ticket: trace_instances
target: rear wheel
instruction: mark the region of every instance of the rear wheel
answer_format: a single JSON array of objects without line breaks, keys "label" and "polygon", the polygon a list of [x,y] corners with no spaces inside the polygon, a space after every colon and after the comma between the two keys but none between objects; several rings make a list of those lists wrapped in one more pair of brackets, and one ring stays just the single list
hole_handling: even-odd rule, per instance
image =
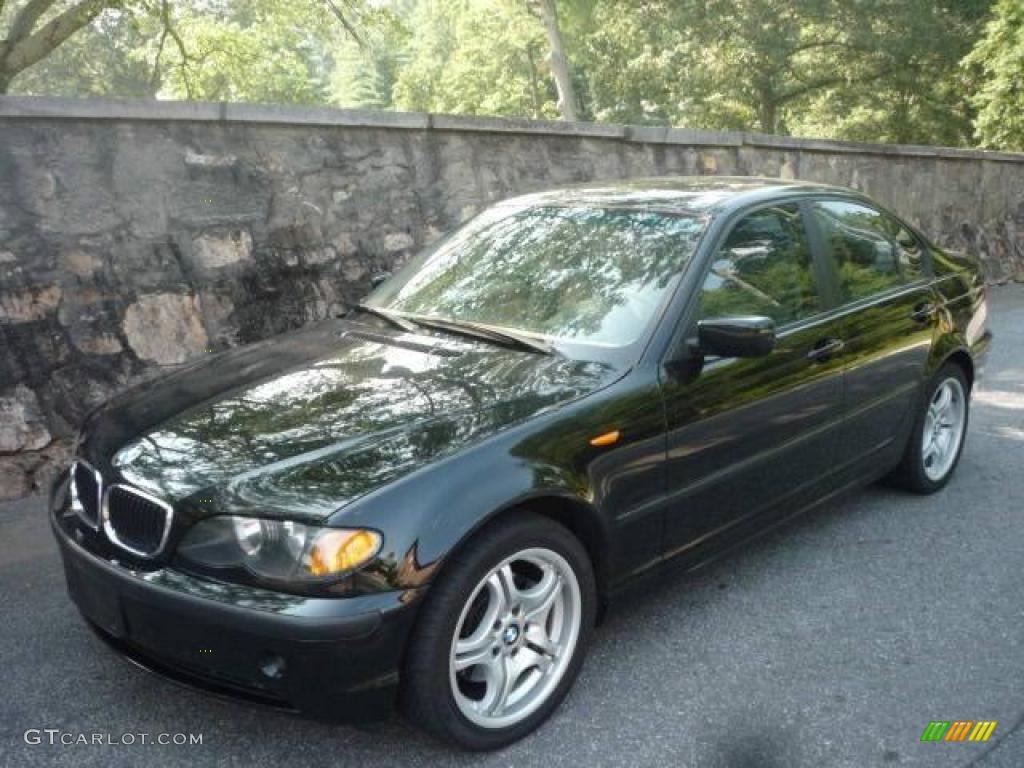
[{"label": "rear wheel", "polygon": [[919,409],[911,436],[900,464],[891,477],[897,485],[918,493],[928,494],[940,490],[950,479],[958,463],[963,447],[968,423],[969,389],[963,369],[952,363],[946,363],[932,380],[925,399]]},{"label": "rear wheel", "polygon": [[543,517],[527,513],[521,517],[489,526],[455,557],[431,592],[411,641],[406,668],[404,700],[410,718],[435,735],[475,750],[499,748],[527,734],[545,720],[563,699],[580,668],[595,616],[596,598],[594,576],[585,550],[569,530]]}]

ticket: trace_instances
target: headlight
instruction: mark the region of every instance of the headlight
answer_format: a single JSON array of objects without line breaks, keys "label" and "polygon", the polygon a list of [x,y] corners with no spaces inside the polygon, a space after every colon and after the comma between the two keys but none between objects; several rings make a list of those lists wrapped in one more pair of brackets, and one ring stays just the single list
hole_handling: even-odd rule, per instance
[{"label": "headlight", "polygon": [[375,531],[364,529],[325,528],[287,521],[235,516],[214,516],[201,521],[191,528],[177,548],[177,556],[183,564],[207,572],[213,571],[231,579],[231,571],[243,570],[258,580],[279,585],[293,585],[301,589],[336,580],[370,561],[380,551],[382,536]]}]

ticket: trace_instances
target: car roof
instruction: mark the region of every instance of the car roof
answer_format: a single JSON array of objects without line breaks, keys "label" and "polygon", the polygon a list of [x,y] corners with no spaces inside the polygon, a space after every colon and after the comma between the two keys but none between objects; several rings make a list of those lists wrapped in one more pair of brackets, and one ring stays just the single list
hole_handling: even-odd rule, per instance
[{"label": "car roof", "polygon": [[502,201],[501,205],[553,206],[619,207],[711,215],[725,213],[741,207],[797,194],[824,194],[863,197],[854,190],[812,182],[759,177],[701,176],[679,176],[593,182],[519,196]]}]

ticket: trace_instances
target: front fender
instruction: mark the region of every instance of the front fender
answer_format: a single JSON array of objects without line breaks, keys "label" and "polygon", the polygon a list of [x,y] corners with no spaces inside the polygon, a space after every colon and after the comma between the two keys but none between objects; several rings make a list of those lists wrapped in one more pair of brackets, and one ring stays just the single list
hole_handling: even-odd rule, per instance
[{"label": "front fender", "polygon": [[[382,532],[386,540],[374,568],[386,589],[411,589],[424,585],[433,577],[446,557],[494,517],[538,499],[562,499],[573,504],[590,506],[593,493],[586,474],[572,469],[573,461],[558,465],[544,459],[522,455],[521,445],[536,428],[535,423],[530,431],[516,429],[411,474],[340,509],[331,516],[329,525],[373,528]],[[595,511],[593,520],[601,521]]]}]

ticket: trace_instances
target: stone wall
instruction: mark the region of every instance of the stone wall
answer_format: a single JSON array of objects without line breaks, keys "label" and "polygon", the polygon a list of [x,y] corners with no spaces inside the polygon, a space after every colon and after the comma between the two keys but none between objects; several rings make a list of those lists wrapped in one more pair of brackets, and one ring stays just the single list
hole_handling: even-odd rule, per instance
[{"label": "stone wall", "polygon": [[991,280],[1024,279],[1024,155],[917,147],[850,144],[739,133],[238,105],[57,100],[0,97],[0,498],[21,496],[44,486],[54,466],[64,460],[75,425],[87,410],[135,380],[212,350],[251,341],[321,318],[365,294],[372,274],[392,268],[426,243],[492,201],[518,193],[588,180],[683,174],[751,174],[816,180],[856,187],[885,202],[948,246],[981,254]]}]

